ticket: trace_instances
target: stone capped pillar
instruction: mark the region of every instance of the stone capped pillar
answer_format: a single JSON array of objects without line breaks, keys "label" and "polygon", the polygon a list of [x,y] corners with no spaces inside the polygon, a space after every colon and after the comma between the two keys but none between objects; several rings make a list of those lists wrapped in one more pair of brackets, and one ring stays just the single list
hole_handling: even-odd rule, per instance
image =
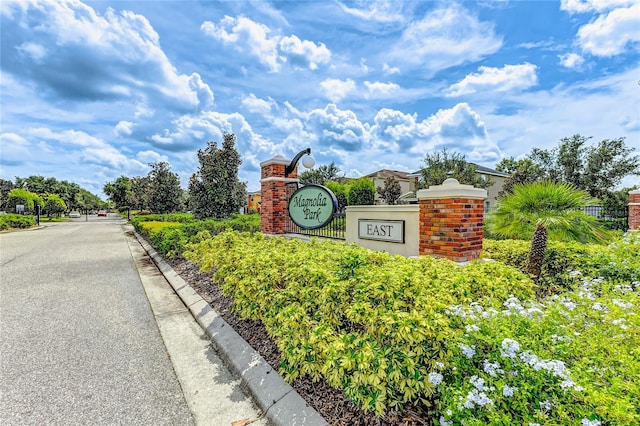
[{"label": "stone capped pillar", "polygon": [[630,230],[640,230],[640,190],[629,191],[629,202],[628,207],[629,209],[628,226]]},{"label": "stone capped pillar", "polygon": [[285,233],[285,223],[288,216],[287,208],[288,200],[286,188],[286,184],[293,182],[297,183],[297,168],[287,177],[285,177],[285,168],[291,161],[280,155],[274,157],[261,163],[261,231],[265,234],[277,235]]},{"label": "stone capped pillar", "polygon": [[427,189],[417,191],[417,197],[419,201],[419,230],[420,234],[419,247],[419,254],[446,258],[458,262],[470,261],[479,257],[482,249],[484,208],[484,201],[487,197],[487,190],[461,184],[455,179],[449,178],[440,185],[431,186]]}]

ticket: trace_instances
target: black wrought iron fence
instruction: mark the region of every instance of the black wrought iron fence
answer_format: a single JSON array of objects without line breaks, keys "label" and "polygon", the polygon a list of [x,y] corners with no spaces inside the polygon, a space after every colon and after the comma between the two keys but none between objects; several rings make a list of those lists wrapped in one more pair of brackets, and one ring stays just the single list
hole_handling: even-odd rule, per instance
[{"label": "black wrought iron fence", "polygon": [[628,217],[629,213],[628,208],[620,209],[608,209],[598,205],[594,205],[590,206],[587,206],[583,209],[585,213],[598,219],[607,229],[616,230],[622,230],[626,231],[628,228]]}]

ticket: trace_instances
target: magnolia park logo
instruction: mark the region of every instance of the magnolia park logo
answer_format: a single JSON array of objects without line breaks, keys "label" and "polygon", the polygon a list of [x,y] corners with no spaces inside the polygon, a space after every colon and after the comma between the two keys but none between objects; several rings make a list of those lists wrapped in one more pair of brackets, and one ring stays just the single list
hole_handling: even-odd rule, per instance
[{"label": "magnolia park logo", "polygon": [[289,216],[295,224],[304,229],[317,229],[326,226],[332,219],[338,205],[337,200],[332,191],[325,187],[320,185],[311,184],[299,188],[291,197],[288,204],[288,208]]}]

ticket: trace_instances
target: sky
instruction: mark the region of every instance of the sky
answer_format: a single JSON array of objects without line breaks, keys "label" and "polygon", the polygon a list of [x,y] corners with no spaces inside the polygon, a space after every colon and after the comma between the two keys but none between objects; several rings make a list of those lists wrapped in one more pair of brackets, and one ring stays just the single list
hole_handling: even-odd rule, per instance
[{"label": "sky", "polygon": [[[592,137],[592,142],[622,137],[640,154],[640,0],[484,1],[281,1],[129,1],[1,0],[0,5],[1,46],[0,105],[0,179],[40,175],[73,182],[104,198],[103,185],[119,176],[146,176],[151,162],[167,161],[186,189],[191,175],[198,170],[197,151],[213,141],[221,145],[224,133],[235,133],[241,158],[240,177],[251,191],[260,190],[260,163],[279,154],[289,158],[309,146],[318,166],[334,162],[349,178],[385,169],[414,172],[423,166],[425,155],[442,149],[463,154],[468,161],[493,168],[504,157],[520,158],[535,148],[550,149],[574,134]],[[625,187],[638,183],[638,176],[625,179]]]}]

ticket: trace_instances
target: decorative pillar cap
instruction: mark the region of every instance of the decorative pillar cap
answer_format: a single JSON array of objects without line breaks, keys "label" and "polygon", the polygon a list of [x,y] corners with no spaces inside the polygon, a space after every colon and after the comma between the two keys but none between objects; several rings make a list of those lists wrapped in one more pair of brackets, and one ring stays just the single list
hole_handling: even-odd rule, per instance
[{"label": "decorative pillar cap", "polygon": [[260,163],[261,168],[270,165],[274,164],[281,165],[288,165],[290,162],[290,160],[279,154],[274,156],[274,157],[270,159]]},{"label": "decorative pillar cap", "polygon": [[631,195],[635,195],[640,194],[640,188],[639,190],[635,190],[629,191],[630,196]]},{"label": "decorative pillar cap", "polygon": [[454,178],[448,178],[440,185],[433,185],[428,188],[417,191],[417,197],[419,200],[424,199],[440,199],[453,198],[476,199],[481,199],[483,200],[487,198],[487,191],[484,189],[476,188],[471,185],[461,184]]}]

